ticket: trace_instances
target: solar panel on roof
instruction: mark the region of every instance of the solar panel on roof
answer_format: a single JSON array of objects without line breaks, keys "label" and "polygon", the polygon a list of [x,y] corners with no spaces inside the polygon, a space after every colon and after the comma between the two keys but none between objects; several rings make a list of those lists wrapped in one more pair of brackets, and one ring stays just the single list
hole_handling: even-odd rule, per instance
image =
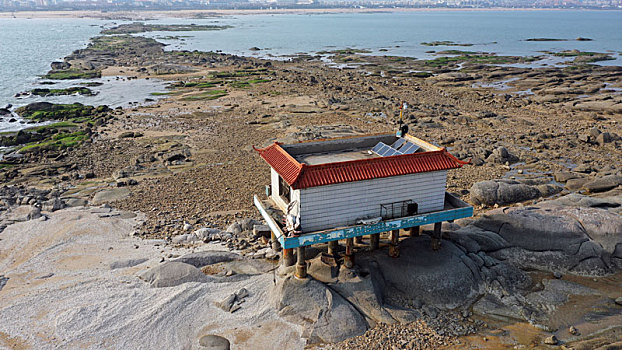
[{"label": "solar panel on roof", "polygon": [[391,147],[397,150],[406,142],[406,140],[402,138],[400,138],[392,144]]},{"label": "solar panel on roof", "polygon": [[404,154],[411,154],[416,152],[416,151],[421,147],[417,145],[410,142],[407,142],[406,144],[401,147],[400,151]]},{"label": "solar panel on roof", "polygon": [[391,147],[387,146],[386,147],[382,147],[384,148],[380,151],[379,155],[383,157],[390,155],[394,150]]},{"label": "solar panel on roof", "polygon": [[373,152],[377,154],[379,154],[379,153],[384,146],[387,146],[384,143],[380,142],[372,149],[372,153]]},{"label": "solar panel on roof", "polygon": [[391,147],[387,145],[382,142],[379,142],[372,150],[372,151],[380,156],[384,157],[387,153],[391,151],[392,149]]},{"label": "solar panel on roof", "polygon": [[389,156],[398,155],[403,154],[397,150],[396,150],[392,148],[383,156]]},{"label": "solar panel on roof", "polygon": [[371,151],[382,157],[392,156],[397,155],[402,155],[403,153],[393,147],[386,144],[382,142],[379,142]]}]

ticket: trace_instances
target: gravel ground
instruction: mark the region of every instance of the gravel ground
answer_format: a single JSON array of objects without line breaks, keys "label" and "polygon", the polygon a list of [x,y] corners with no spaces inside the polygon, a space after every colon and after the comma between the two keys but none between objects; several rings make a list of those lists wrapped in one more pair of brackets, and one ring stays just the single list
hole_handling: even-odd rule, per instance
[{"label": "gravel ground", "polygon": [[402,324],[390,324],[380,323],[360,336],[345,340],[339,343],[319,346],[315,349],[337,350],[354,349],[435,349],[445,347],[449,348],[460,343],[458,337],[475,333],[483,324],[478,321],[471,322],[453,313],[437,313],[435,317],[425,316],[413,322]]}]

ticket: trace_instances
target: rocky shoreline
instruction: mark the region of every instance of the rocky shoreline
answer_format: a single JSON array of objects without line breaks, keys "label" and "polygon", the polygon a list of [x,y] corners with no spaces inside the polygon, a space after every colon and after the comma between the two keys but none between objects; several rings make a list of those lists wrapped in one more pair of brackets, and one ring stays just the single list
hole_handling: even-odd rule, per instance
[{"label": "rocky shoreline", "polygon": [[[33,104],[19,110],[26,119],[58,121],[52,125],[1,137],[4,146],[17,146],[17,151],[6,155],[0,164],[3,231],[83,208],[141,214],[128,234],[146,242],[156,240],[167,252],[139,270],[151,269],[151,288],[159,272],[174,280],[169,286],[188,284],[211,290],[214,276],[224,285],[235,284],[238,268],[208,252],[201,259],[177,261],[177,250],[221,248],[255,269],[251,279],[264,282],[278,254],[270,249],[269,238],[254,229],[263,223],[251,204],[252,194],[261,194],[269,174],[252,149],[278,139],[287,142],[394,130],[397,108],[404,100],[410,106],[405,117],[413,134],[433,141],[472,164],[448,176],[448,189],[476,206],[477,217],[442,227],[445,238],[441,252],[431,252],[427,235],[404,239],[401,259],[389,259],[384,250],[374,253],[357,245],[357,268],[335,270],[322,263],[317,249],[309,251],[311,281],[295,281],[286,269],[275,270],[275,286],[260,285],[272,312],[297,338],[320,348],[365,348],[387,345],[403,348],[484,347],[554,343],[581,350],[619,342],[619,278],[622,267],[622,139],[621,67],[595,66],[584,58],[603,57],[573,52],[574,61],[565,67],[527,68],[491,65],[522,62],[526,59],[477,53],[460,52],[430,60],[375,55],[345,49],[324,53],[349,66],[341,69],[330,68],[320,56],[300,55],[288,61],[274,61],[209,52],[165,51],[158,41],[138,36],[118,35],[94,37],[88,47],[52,64],[48,79],[118,75],[169,80],[167,96],[151,105],[112,110],[104,106]],[[0,293],[20,290],[11,268],[0,279]],[[228,310],[237,305],[244,309],[245,297],[234,296]],[[0,266],[9,269],[8,258],[0,254]],[[180,267],[188,280],[175,280]],[[518,332],[516,325],[535,328]],[[357,321],[342,325],[344,317]],[[216,327],[223,336],[228,330]]]}]

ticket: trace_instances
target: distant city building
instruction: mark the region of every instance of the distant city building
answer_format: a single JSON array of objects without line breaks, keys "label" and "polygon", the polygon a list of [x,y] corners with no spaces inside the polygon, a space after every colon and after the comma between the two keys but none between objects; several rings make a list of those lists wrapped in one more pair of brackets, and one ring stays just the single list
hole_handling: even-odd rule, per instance
[{"label": "distant city building", "polygon": [[280,8],[312,8],[351,7],[384,8],[390,7],[419,8],[486,8],[494,7],[517,8],[582,8],[605,9],[622,9],[622,0],[0,0],[0,11],[33,10],[77,10],[81,9],[112,10],[141,9],[207,9],[214,8],[225,9],[229,8],[233,9]]}]

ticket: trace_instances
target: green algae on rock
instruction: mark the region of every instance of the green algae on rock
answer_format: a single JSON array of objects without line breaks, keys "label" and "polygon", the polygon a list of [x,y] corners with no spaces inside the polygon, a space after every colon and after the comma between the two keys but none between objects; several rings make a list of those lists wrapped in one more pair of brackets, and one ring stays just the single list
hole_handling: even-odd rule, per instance
[{"label": "green algae on rock", "polygon": [[42,77],[46,79],[59,80],[83,79],[87,79],[100,78],[101,76],[101,72],[97,70],[88,70],[70,69],[65,70],[52,70]]},{"label": "green algae on rock", "polygon": [[90,89],[86,87],[68,87],[70,88],[58,89],[36,88],[29,92],[33,95],[46,97],[47,96],[73,95],[76,94],[88,96],[92,96],[96,94]]},{"label": "green algae on rock", "polygon": [[39,121],[54,120],[63,120],[88,119],[104,115],[111,110],[109,107],[104,105],[96,107],[78,103],[70,104],[55,104],[47,102],[36,102],[16,109],[16,113],[26,119]]},{"label": "green algae on rock", "polygon": [[194,24],[186,25],[176,25],[154,24],[147,24],[140,22],[134,22],[136,23],[122,24],[118,26],[107,29],[101,31],[102,34],[132,34],[156,31],[178,32],[181,31],[209,31],[222,30],[232,28],[232,26],[226,25],[198,25]]}]

